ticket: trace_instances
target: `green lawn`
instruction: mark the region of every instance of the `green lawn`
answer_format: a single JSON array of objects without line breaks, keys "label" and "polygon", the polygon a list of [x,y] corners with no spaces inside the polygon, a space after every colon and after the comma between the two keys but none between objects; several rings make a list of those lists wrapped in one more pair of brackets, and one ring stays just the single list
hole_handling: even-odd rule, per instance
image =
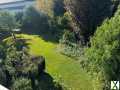
[{"label": "green lawn", "polygon": [[57,46],[57,44],[50,42],[45,41],[41,38],[37,36],[33,35],[29,35],[22,34],[17,36],[20,36],[25,39],[30,39],[27,41],[30,52],[33,55],[43,55],[46,59],[46,72],[50,74],[56,81],[58,81],[63,84],[67,87],[71,88],[73,88],[68,90],[93,90],[91,81],[89,77],[80,67],[79,63],[76,61],[70,58],[59,53],[56,48]]}]

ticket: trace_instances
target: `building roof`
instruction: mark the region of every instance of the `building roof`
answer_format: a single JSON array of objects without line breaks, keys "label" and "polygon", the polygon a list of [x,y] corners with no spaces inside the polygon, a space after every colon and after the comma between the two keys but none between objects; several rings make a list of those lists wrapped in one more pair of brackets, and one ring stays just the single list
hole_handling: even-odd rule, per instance
[{"label": "building roof", "polygon": [[27,1],[35,1],[33,0],[20,0],[18,1],[14,1],[10,2],[0,3],[0,5],[13,4],[19,3],[23,3]]},{"label": "building roof", "polygon": [[18,10],[22,11],[25,7],[25,6],[32,5],[34,2],[34,0],[21,0],[19,1],[10,2],[4,3],[0,3],[0,10],[5,10],[16,11],[20,11]]}]

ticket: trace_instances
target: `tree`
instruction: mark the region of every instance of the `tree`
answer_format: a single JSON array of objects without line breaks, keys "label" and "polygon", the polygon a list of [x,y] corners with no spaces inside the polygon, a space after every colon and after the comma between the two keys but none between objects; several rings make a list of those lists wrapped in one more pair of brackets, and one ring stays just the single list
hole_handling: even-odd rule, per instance
[{"label": "tree", "polygon": [[13,84],[11,89],[14,90],[33,90],[31,86],[31,81],[29,79],[23,78],[19,78],[16,80],[15,81]]},{"label": "tree", "polygon": [[55,0],[37,0],[37,8],[41,10],[43,12],[49,15],[53,15],[53,8],[54,2],[53,1]]},{"label": "tree", "polygon": [[[89,41],[89,37],[94,34],[94,30],[95,31],[97,26],[101,24],[106,17],[111,17],[113,15],[117,8],[116,8],[119,4],[119,0],[113,0],[115,1],[111,0],[65,0],[65,5],[66,5],[65,7],[67,11],[68,11],[72,18],[71,25],[73,29],[73,31],[81,33],[77,35],[80,36],[78,37],[83,36],[84,41]],[[81,41],[81,38],[80,39]]]},{"label": "tree", "polygon": [[15,16],[16,21],[20,23],[21,25],[23,21],[22,22],[23,12],[17,12],[16,11]]},{"label": "tree", "polygon": [[37,8],[41,10],[41,11],[49,16],[54,17],[52,16],[56,16],[63,15],[65,10],[64,9],[64,2],[63,4],[64,0],[37,0]]},{"label": "tree", "polygon": [[35,33],[37,33],[38,34],[45,31],[49,29],[48,21],[48,17],[42,13],[37,10],[36,9],[35,7],[31,6],[27,8],[26,8],[24,12],[23,13],[23,18],[22,16],[23,20],[22,19],[23,23],[23,27],[24,31],[27,30],[29,30],[28,33],[32,33],[30,32]]},{"label": "tree", "polygon": [[[83,67],[85,67],[87,71],[91,73],[96,78],[94,79],[99,80],[103,83],[105,83],[102,85],[102,89],[106,90],[110,89],[109,85],[109,81],[116,80],[120,80],[120,49],[120,26],[119,28],[120,22],[120,7],[119,7],[117,12],[114,17],[109,20],[108,18],[97,30],[95,34],[91,40],[91,47],[86,49],[85,53],[85,57],[86,59],[82,62],[84,62]],[[96,85],[95,82],[94,84]]]},{"label": "tree", "polygon": [[17,23],[14,16],[15,15],[10,14],[10,13],[5,11],[1,11],[0,14],[0,29],[4,31],[6,31],[10,33],[14,40],[16,40],[15,34],[14,33],[14,29],[16,29],[19,25],[18,21]]},{"label": "tree", "polygon": [[5,52],[6,49],[3,45],[5,44],[0,44],[0,59],[4,59],[6,55]]},{"label": "tree", "polygon": [[0,84],[5,85],[6,85],[6,76],[1,67],[0,68]]}]

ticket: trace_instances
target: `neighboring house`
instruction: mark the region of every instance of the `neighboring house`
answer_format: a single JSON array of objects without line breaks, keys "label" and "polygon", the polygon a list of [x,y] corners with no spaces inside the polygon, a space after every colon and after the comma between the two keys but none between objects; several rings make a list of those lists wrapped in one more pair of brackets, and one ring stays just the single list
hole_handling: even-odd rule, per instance
[{"label": "neighboring house", "polygon": [[1,85],[0,86],[0,90],[10,90],[5,87]]},{"label": "neighboring house", "polygon": [[0,3],[0,10],[6,10],[15,12],[19,12],[20,10],[20,12],[24,10],[23,9],[27,6],[32,5],[35,3],[35,0],[22,0],[18,1],[10,2],[4,3]]}]

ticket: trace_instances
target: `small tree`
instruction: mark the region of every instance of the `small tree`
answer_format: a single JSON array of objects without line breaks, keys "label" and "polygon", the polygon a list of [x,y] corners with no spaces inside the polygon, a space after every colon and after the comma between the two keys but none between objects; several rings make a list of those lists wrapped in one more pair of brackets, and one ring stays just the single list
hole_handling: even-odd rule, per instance
[{"label": "small tree", "polygon": [[31,81],[29,79],[23,78],[19,78],[16,80],[15,81],[13,84],[11,89],[14,90],[33,90],[31,86]]},{"label": "small tree", "polygon": [[56,16],[63,15],[65,10],[64,9],[64,0],[37,0],[37,8],[41,10],[41,11],[49,16]]},{"label": "small tree", "polygon": [[6,85],[6,78],[5,80],[6,76],[2,69],[1,68],[0,66],[0,84],[5,85]]},{"label": "small tree", "polygon": [[53,16],[53,12],[54,0],[37,0],[37,8],[41,10],[43,12],[51,16],[52,14]]},{"label": "small tree", "polygon": [[0,29],[4,31],[6,31],[10,33],[14,40],[16,40],[15,33],[14,35],[14,30],[20,25],[18,24],[20,23],[16,22],[14,15],[13,15],[10,13],[5,11],[1,11],[0,14]]},{"label": "small tree", "polygon": [[23,20],[23,29],[25,32],[27,29],[29,33],[35,33],[40,34],[38,33],[44,32],[49,29],[48,18],[47,16],[37,10],[36,9],[35,7],[31,6],[29,7],[27,7],[23,13],[23,18],[22,16]]}]

